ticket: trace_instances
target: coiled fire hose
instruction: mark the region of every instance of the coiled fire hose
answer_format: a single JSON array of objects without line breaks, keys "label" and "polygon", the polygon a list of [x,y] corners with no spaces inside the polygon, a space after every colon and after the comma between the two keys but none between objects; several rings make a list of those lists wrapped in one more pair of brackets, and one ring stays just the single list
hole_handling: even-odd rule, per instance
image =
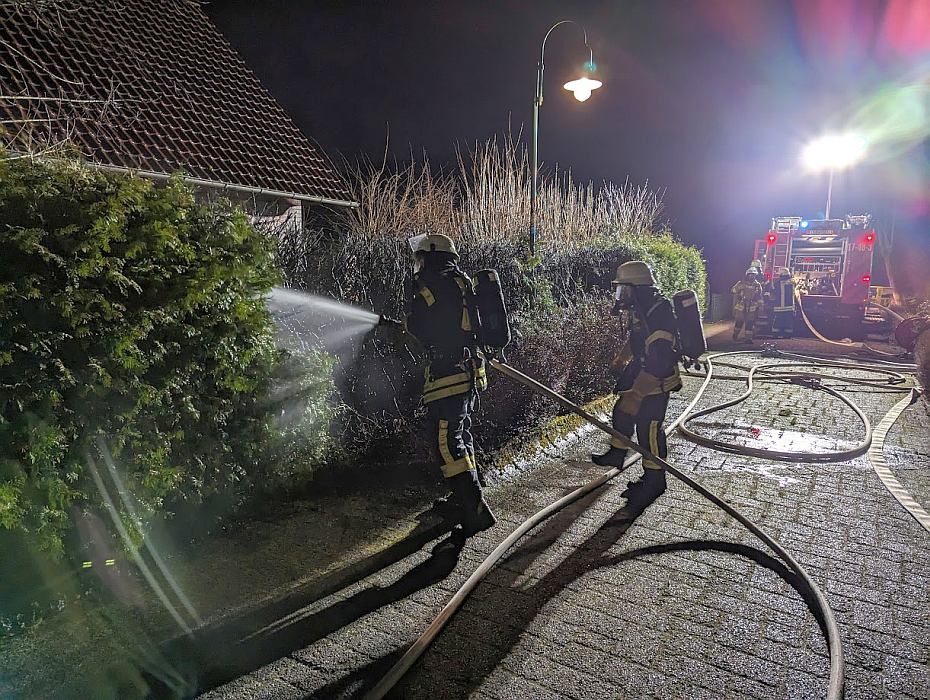
[{"label": "coiled fire hose", "polygon": [[[858,348],[879,356],[892,357],[897,357],[898,354],[885,351],[874,348],[863,342],[847,341],[838,341],[827,338],[816,329],[808,317],[804,309],[800,292],[796,288],[795,295],[802,318],[806,326],[817,339],[827,344],[849,348]],[[896,314],[899,320],[901,317]]]},{"label": "coiled fire hose", "polygon": [[[659,464],[671,474],[709,500],[739,522],[770,548],[799,579],[799,586],[806,591],[805,601],[812,600],[820,614],[830,656],[830,667],[827,700],[839,700],[843,695],[845,666],[841,639],[835,617],[823,593],[799,563],[773,538],[731,505],[691,477],[647,450],[551,389],[497,359],[492,359],[490,365],[508,377],[549,398],[620,441],[626,448],[634,452],[621,467],[612,469],[534,514],[502,541],[469,577],[415,642],[364,697],[368,700],[379,700],[385,696],[421,656],[474,589],[511,547],[528,532],[557,512],[611,480],[642,456]],[[743,352],[713,354],[707,358],[707,375],[694,398],[677,419],[666,429],[669,434],[684,420],[703,395],[713,375],[713,358],[730,355],[747,354]]]},{"label": "coiled fire hose", "polygon": [[[872,442],[872,429],[868,418],[860,408],[843,394],[821,383],[824,378],[836,378],[831,375],[814,372],[784,372],[787,368],[815,366],[814,362],[771,363],[754,365],[746,374],[746,391],[737,397],[690,414],[684,418],[678,429],[686,438],[700,445],[723,452],[740,454],[777,461],[819,463],[840,462],[855,458],[867,452]],[[754,389],[754,378],[757,373],[778,370],[777,378],[789,381],[801,382],[827,393],[840,400],[855,413],[864,426],[864,436],[853,448],[823,453],[785,451],[750,447],[702,436],[689,428],[688,423],[694,419],[731,407],[747,399]],[[904,380],[898,372],[879,368],[874,369],[845,363],[832,362],[829,366],[890,375],[895,380]],[[874,386],[892,386],[887,380],[881,383],[844,377],[843,381]],[[713,368],[709,361],[706,376],[712,376]]]}]

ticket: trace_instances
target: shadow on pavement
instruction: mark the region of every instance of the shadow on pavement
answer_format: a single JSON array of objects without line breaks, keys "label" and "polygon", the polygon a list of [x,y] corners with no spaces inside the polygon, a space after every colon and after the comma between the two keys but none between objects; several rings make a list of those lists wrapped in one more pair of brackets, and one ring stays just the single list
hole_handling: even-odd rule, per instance
[{"label": "shadow on pavement", "polygon": [[[641,557],[678,551],[715,551],[744,556],[771,570],[799,591],[797,577],[777,559],[754,547],[722,541],[700,540],[669,543],[642,548],[614,556],[605,555],[622,537],[650,503],[628,504],[616,513],[554,568],[531,584],[523,578],[530,566],[567,526],[565,520],[575,519],[578,510],[588,508],[593,496],[580,501],[558,522],[554,522],[507,560],[505,567],[498,569],[468,605],[481,607],[482,614],[459,618],[450,625],[450,632],[457,635],[460,644],[467,638],[464,648],[457,653],[441,651],[444,683],[443,698],[469,697],[511,652],[531,622],[550,600],[561,594],[569,584],[593,570],[616,565]],[[423,696],[423,688],[417,688],[417,676],[412,676],[395,690],[391,697]]]},{"label": "shadow on pavement", "polygon": [[613,566],[623,562],[644,556],[682,551],[711,551],[742,556],[770,570],[791,586],[802,598],[815,618],[823,634],[827,636],[826,624],[814,598],[804,588],[802,580],[781,561],[760,549],[749,545],[717,540],[685,540],[646,547],[631,551],[602,561],[600,567]]},{"label": "shadow on pavement", "polygon": [[[310,613],[307,609],[315,603],[356,583],[377,572],[410,556],[447,531],[435,507],[418,516],[418,525],[406,538],[349,568],[310,585],[270,604],[200,630],[193,639],[178,637],[167,644],[163,652],[173,670],[185,677],[190,696],[216,687],[311,644],[352,622],[386,605],[397,601],[446,577],[456,566],[460,550],[454,547],[436,548],[430,558],[411,569],[389,586],[373,585],[325,608]],[[150,675],[153,697],[171,697],[178,693]]]},{"label": "shadow on pavement", "polygon": [[[558,539],[578,517],[606,492],[603,488],[589,494],[559,512],[550,519],[527,541],[516,551],[503,561],[501,565],[515,567],[525,570]],[[360,697],[382,677],[405,652],[408,644],[372,661],[368,664],[318,690],[308,697],[317,700],[343,699]],[[391,698],[401,698],[405,696],[402,683],[387,696]],[[441,697],[457,697],[451,684],[443,693]],[[565,489],[564,495],[572,491],[575,487]],[[506,615],[510,618],[511,612],[507,611]]]}]

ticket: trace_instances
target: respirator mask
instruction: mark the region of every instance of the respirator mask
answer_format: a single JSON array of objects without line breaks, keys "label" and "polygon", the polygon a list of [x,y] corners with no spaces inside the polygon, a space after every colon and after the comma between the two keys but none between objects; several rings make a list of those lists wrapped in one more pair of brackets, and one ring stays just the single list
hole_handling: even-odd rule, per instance
[{"label": "respirator mask", "polygon": [[634,295],[634,286],[627,284],[617,284],[614,291],[615,303],[613,309],[615,314],[622,310],[628,310],[633,308],[635,302]]},{"label": "respirator mask", "polygon": [[413,273],[416,274],[422,269],[423,263],[423,258],[422,254],[418,254],[419,249],[422,242],[426,237],[427,234],[420,234],[408,238],[407,242],[413,257]]}]

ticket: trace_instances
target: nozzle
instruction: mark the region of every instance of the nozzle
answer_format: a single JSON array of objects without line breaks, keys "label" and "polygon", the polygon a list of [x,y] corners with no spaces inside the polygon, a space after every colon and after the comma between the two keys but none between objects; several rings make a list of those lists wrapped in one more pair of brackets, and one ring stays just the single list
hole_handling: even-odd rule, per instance
[{"label": "nozzle", "polygon": [[378,326],[385,326],[393,328],[402,329],[403,327],[403,323],[399,321],[383,315],[379,317]]}]

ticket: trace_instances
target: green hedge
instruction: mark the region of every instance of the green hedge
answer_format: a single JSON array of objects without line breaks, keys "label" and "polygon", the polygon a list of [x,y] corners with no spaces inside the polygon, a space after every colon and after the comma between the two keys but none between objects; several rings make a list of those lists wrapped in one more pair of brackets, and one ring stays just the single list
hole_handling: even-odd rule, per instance
[{"label": "green hedge", "polygon": [[[544,252],[535,266],[525,263],[523,242],[498,241],[488,245],[459,241],[462,268],[471,274],[484,267],[498,270],[519,337],[507,353],[511,362],[583,402],[609,391],[612,382],[606,372],[607,361],[625,340],[625,331],[609,314],[610,283],[619,264],[640,258],[652,264],[663,292],[670,294],[685,288],[695,289],[703,302],[707,275],[699,251],[677,242],[669,233],[607,238],[592,246]],[[400,460],[429,461],[430,443],[418,426],[423,411],[417,409],[422,383],[422,359],[414,342],[400,348],[398,338],[386,333],[368,335],[360,351],[347,356],[337,382],[342,401],[350,409],[344,413],[340,443],[367,461]],[[297,269],[284,270],[291,285],[397,317],[403,314],[403,292],[413,267],[404,238],[363,239],[333,235],[316,237]],[[482,399],[482,411],[475,416],[479,448],[486,461],[494,460],[497,450],[529,424],[555,416],[554,407],[522,390],[506,389],[503,378]]]},{"label": "green hedge", "polygon": [[[178,178],[163,187],[135,178],[102,174],[76,163],[0,159],[0,418],[0,526],[36,548],[60,555],[71,525],[72,508],[105,511],[89,470],[87,454],[96,455],[99,438],[109,447],[143,520],[212,499],[228,504],[239,502],[250,489],[285,481],[320,458],[330,415],[326,400],[332,387],[329,361],[321,355],[305,359],[296,370],[275,346],[273,325],[262,298],[278,278],[268,242],[253,230],[244,214],[227,202],[201,203]],[[274,421],[284,414],[288,420],[283,428]]]}]

